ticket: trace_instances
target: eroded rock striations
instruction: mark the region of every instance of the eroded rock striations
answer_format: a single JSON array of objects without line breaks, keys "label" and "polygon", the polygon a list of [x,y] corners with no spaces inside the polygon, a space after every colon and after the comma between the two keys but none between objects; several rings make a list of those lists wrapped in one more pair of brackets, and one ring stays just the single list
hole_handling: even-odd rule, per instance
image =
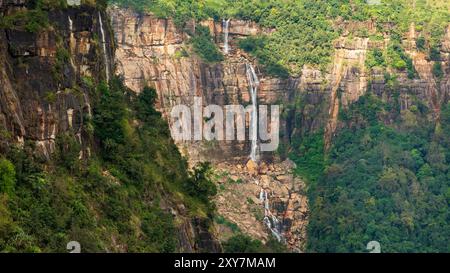
[{"label": "eroded rock striations", "polygon": [[[36,154],[44,161],[51,161],[57,138],[62,135],[69,134],[75,137],[81,147],[79,159],[88,159],[96,145],[87,123],[92,117],[95,106],[93,100],[95,88],[101,81],[105,81],[112,76],[114,57],[114,44],[108,16],[105,11],[85,5],[63,9],[56,8],[46,11],[50,25],[33,32],[28,31],[22,27],[0,29],[0,107],[1,153],[13,145],[25,146],[29,144],[35,148]],[[182,204],[173,201],[171,197],[167,197],[162,207],[174,216],[178,234],[178,250],[185,252],[221,252],[221,246],[209,229],[210,224],[206,218],[192,218]],[[0,16],[8,16],[19,10],[27,12],[28,1],[0,1]],[[105,247],[104,251],[126,251],[127,247],[111,238],[111,245]]]},{"label": "eroded rock striations", "polygon": [[[376,41],[350,34],[363,26],[370,33],[375,33],[377,27],[371,22],[341,22],[336,26],[344,30],[342,36],[334,42],[333,62],[323,70],[305,66],[299,76],[282,79],[271,77],[261,72],[256,61],[237,47],[237,41],[243,37],[273,31],[269,29],[263,29],[253,22],[232,19],[226,22],[209,20],[200,23],[209,28],[215,42],[221,48],[226,47],[225,61],[213,64],[205,63],[193,54],[189,54],[189,37],[188,32],[177,29],[171,19],[159,19],[150,14],[139,14],[129,10],[112,7],[109,11],[117,43],[116,58],[116,73],[124,78],[126,85],[138,93],[146,85],[155,87],[158,94],[158,108],[167,119],[173,106],[179,104],[192,105],[194,96],[202,96],[204,105],[251,104],[248,80],[245,69],[246,63],[252,63],[260,81],[257,99],[259,104],[281,104],[285,111],[281,125],[282,142],[289,142],[292,137],[301,137],[306,133],[323,130],[325,146],[329,148],[336,132],[342,125],[338,119],[339,108],[346,108],[369,90],[384,99],[393,99],[394,94],[390,90],[383,71],[366,68],[367,53],[374,48],[386,50],[390,37],[385,35],[384,40]],[[251,219],[256,218],[244,207],[246,199],[232,197],[233,193],[242,197],[242,192],[248,192],[252,200],[257,197],[259,191],[256,183],[247,178],[253,171],[247,168],[236,170],[237,166],[246,166],[250,149],[250,141],[240,142],[223,142],[204,143],[196,142],[178,143],[181,151],[188,156],[191,163],[201,160],[216,161],[216,167],[233,172],[248,183],[233,184],[232,189],[219,195],[216,201],[219,206],[219,213],[227,217],[247,233],[265,240],[270,231]],[[397,71],[401,111],[411,107],[413,98],[417,98],[433,110],[429,118],[437,118],[440,104],[448,97],[449,87],[448,69],[449,65],[450,31],[448,30],[442,45],[442,66],[445,70],[443,79],[436,79],[431,72],[433,61],[427,60],[425,54],[417,51],[412,45],[407,52],[412,59],[418,75],[413,79],[408,78],[406,71]],[[304,226],[307,207],[302,194],[298,194],[295,202],[299,202],[303,213],[297,217],[279,217],[290,221],[282,231],[288,235],[291,248],[301,250],[305,239],[303,232],[294,231],[290,226]],[[280,215],[292,215],[292,195],[290,200],[286,194],[274,192],[272,200],[282,200],[272,207],[280,209]],[[261,162],[270,164],[276,157],[269,153]],[[233,199],[238,203],[236,211],[225,204]],[[414,35],[412,31],[403,44],[413,44]],[[186,25],[191,33],[195,30],[195,22],[190,22]],[[254,181],[264,181],[263,176],[257,172]],[[224,26],[226,30],[228,45],[224,45]]]},{"label": "eroded rock striations", "polygon": [[[82,79],[91,79],[96,83],[105,78],[104,70],[105,66],[99,59],[100,49],[94,36],[100,32],[100,25],[98,19],[92,15],[97,12],[94,8],[84,6],[79,9],[57,10],[48,12],[49,19],[54,27],[36,32],[30,32],[19,29],[7,29],[0,32],[0,64],[1,102],[0,121],[4,128],[12,133],[13,140],[23,145],[25,141],[34,142],[40,154],[48,160],[55,147],[56,137],[62,133],[73,133],[82,146],[80,157],[86,157],[89,153],[90,140],[86,132],[83,116],[92,114],[89,92],[88,88],[82,85]],[[3,13],[7,15],[10,9],[25,8],[25,2],[16,2],[3,8]],[[108,36],[108,50],[105,54],[112,55],[110,37]]]}]

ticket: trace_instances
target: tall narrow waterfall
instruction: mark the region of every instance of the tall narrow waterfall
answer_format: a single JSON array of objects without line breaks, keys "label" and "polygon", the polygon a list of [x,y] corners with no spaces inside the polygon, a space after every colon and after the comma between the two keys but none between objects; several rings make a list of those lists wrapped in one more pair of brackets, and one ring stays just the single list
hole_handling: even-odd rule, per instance
[{"label": "tall narrow waterfall", "polygon": [[71,16],[68,16],[69,28],[70,33],[72,33],[73,29],[73,22],[71,18],[69,17]]},{"label": "tall narrow waterfall", "polygon": [[105,36],[102,19],[100,11],[98,14],[99,18],[99,22],[101,33],[102,45],[104,58],[106,71],[106,79],[108,83],[109,81],[110,72],[109,69],[110,69],[108,56],[106,46]]},{"label": "tall narrow waterfall", "polygon": [[229,34],[229,25],[230,19],[223,19],[222,23],[224,36],[224,54],[228,54],[229,52],[228,38]]},{"label": "tall narrow waterfall", "polygon": [[258,125],[257,116],[258,118],[257,111],[257,89],[260,83],[258,78],[253,67],[250,63],[246,63],[246,71],[247,77],[249,84],[249,89],[251,94],[252,106],[252,110],[251,125],[250,124],[251,130],[251,141],[252,141],[250,157],[254,162],[257,162],[257,148],[258,144],[257,133],[257,123]]},{"label": "tall narrow waterfall", "polygon": [[276,216],[273,215],[270,210],[269,203],[269,198],[268,194],[266,190],[261,189],[260,196],[260,200],[262,201],[264,208],[265,215],[263,221],[264,223],[267,227],[271,231],[273,236],[279,241],[284,241],[284,239],[283,235],[281,231],[281,224]]},{"label": "tall narrow waterfall", "polygon": [[[68,16],[68,20],[69,34],[69,47],[72,51],[72,49],[76,43],[73,31],[73,21],[70,16]],[[70,54],[70,61],[71,65],[75,72],[76,70],[77,72],[77,68],[73,60],[73,54]]]}]

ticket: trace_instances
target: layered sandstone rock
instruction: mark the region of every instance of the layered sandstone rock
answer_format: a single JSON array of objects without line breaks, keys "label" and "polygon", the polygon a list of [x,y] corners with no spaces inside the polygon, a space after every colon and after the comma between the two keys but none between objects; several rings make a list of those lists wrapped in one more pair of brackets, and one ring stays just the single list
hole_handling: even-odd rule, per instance
[{"label": "layered sandstone rock", "polygon": [[[0,29],[0,153],[16,144],[22,145],[31,144],[35,146],[35,153],[48,162],[51,162],[57,138],[64,134],[74,135],[76,140],[81,144],[80,158],[85,159],[90,156],[90,150],[94,145],[87,123],[93,113],[92,97],[96,85],[107,79],[106,71],[112,71],[114,44],[110,30],[108,17],[104,12],[92,7],[83,5],[78,7],[49,11],[50,28],[35,33],[31,33],[21,29]],[[182,204],[175,201],[170,196],[164,199],[163,209],[171,211],[177,224],[178,250],[185,252],[221,252],[221,247],[211,230],[208,218],[192,218]],[[19,9],[26,9],[26,0],[0,1],[0,17]],[[127,246],[121,243],[112,235],[110,245],[106,245],[104,251],[127,252]],[[108,172],[104,170],[103,175],[118,183]],[[157,40],[165,37],[156,37],[151,43],[159,44]],[[159,33],[161,29],[155,29],[154,33]]]},{"label": "layered sandstone rock", "polygon": [[[80,157],[88,156],[89,150],[89,139],[85,130],[83,117],[91,114],[89,90],[83,83],[82,78],[92,78],[94,83],[104,79],[104,67],[98,42],[95,37],[99,36],[100,30],[97,10],[88,6],[76,9],[69,9],[65,12],[57,11],[49,11],[49,18],[54,27],[34,33],[19,29],[0,30],[0,70],[1,96],[0,123],[8,131],[12,132],[12,141],[22,144],[26,141],[35,142],[38,153],[48,160],[53,152],[57,136],[63,133],[73,133],[82,146]],[[25,1],[20,1],[3,5],[5,15],[18,7],[25,8]],[[109,57],[112,54],[110,38],[108,34],[106,38]]]},{"label": "layered sandstone rock", "polygon": [[[331,147],[333,137],[341,125],[338,119],[340,108],[346,108],[370,90],[383,99],[393,99],[393,93],[387,85],[383,69],[368,70],[365,64],[368,52],[374,48],[386,49],[389,43],[389,35],[379,42],[353,34],[364,27],[371,34],[376,33],[376,26],[371,22],[337,22],[336,27],[343,29],[341,37],[335,41],[332,63],[324,69],[305,66],[299,77],[280,79],[270,77],[259,70],[258,63],[237,47],[237,41],[243,37],[271,31],[260,27],[252,22],[230,19],[228,28],[230,49],[223,62],[214,64],[204,63],[189,50],[189,34],[176,28],[171,19],[159,19],[149,14],[144,15],[113,7],[109,10],[117,44],[116,57],[116,73],[123,77],[127,86],[138,93],[145,86],[154,86],[158,94],[158,108],[167,119],[173,106],[179,104],[192,105],[195,96],[202,97],[203,105],[216,104],[222,106],[228,104],[238,104],[249,105],[251,101],[245,67],[247,63],[252,63],[260,80],[257,99],[259,104],[280,104],[286,109],[281,124],[282,143],[312,132],[324,129],[325,146]],[[191,163],[206,160],[216,162],[215,168],[229,172],[227,178],[239,183],[217,182],[226,189],[215,199],[220,213],[246,233],[266,241],[270,233],[259,217],[264,211],[258,203],[258,194],[262,188],[270,192],[271,211],[283,220],[284,234],[291,249],[303,250],[308,210],[302,182],[290,176],[289,170],[275,174],[273,162],[276,157],[269,153],[256,168],[252,163],[249,169],[245,167],[250,149],[250,141],[240,142],[194,142],[178,143],[181,151],[189,157]],[[449,97],[449,79],[450,31],[448,29],[442,45],[442,65],[444,69],[444,79],[436,80],[431,72],[432,64],[423,53],[414,50],[413,36],[408,37],[409,48],[407,52],[412,58],[418,74],[417,78],[409,80],[405,71],[387,71],[398,75],[401,111],[411,106],[414,96],[434,110],[431,118],[437,118],[439,105]],[[208,27],[218,47],[223,48],[224,23],[208,20],[199,23]],[[188,27],[192,33],[196,22],[189,22]]]},{"label": "layered sandstone rock", "polygon": [[[168,117],[173,106],[180,104],[191,106],[195,96],[202,98],[204,105],[216,104],[220,106],[234,104],[249,105],[251,101],[246,71],[246,63],[254,63],[252,59],[237,48],[235,44],[240,37],[256,34],[261,31],[255,23],[235,20],[230,20],[229,29],[231,50],[224,62],[213,64],[203,62],[189,51],[189,34],[177,29],[171,19],[159,19],[150,14],[142,15],[129,10],[112,7],[109,11],[117,45],[115,56],[116,64],[116,73],[124,78],[125,83],[128,87],[136,92],[140,92],[144,86],[151,86],[155,88],[158,94],[158,102],[157,106],[164,116]],[[217,144],[213,143],[179,143],[183,150],[194,161],[207,157],[212,161],[230,160],[235,157],[246,157],[250,148],[248,142],[226,141]],[[258,93],[258,104],[276,104],[288,102],[297,86],[297,79],[277,79],[261,74],[255,63],[256,71],[261,81]],[[210,20],[201,23],[209,27],[219,46],[223,46],[223,27],[221,22],[214,22]]]},{"label": "layered sandstone rock", "polygon": [[[247,168],[254,168],[253,164],[245,166],[227,163],[218,163],[215,167],[215,177],[219,188],[219,192],[215,199],[218,214],[225,218],[226,222],[235,224],[242,232],[265,242],[271,237],[272,232],[263,220],[266,215],[271,222],[273,215],[279,222],[279,231],[281,235],[281,241],[285,242],[291,251],[300,252],[304,250],[306,239],[306,228],[309,214],[308,203],[305,193],[306,187],[303,181],[293,176],[292,172],[295,166],[289,161],[282,162],[263,163],[258,166],[256,172]],[[226,240],[232,233],[225,223],[219,223],[219,238]],[[265,212],[265,202],[261,198],[261,192],[267,193],[268,205],[268,212]]]}]

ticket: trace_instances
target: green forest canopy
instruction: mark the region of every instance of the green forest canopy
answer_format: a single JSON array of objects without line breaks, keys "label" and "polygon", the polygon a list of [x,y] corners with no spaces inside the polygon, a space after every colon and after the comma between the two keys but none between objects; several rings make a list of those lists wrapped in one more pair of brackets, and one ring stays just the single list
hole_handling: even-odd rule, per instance
[{"label": "green forest canopy", "polygon": [[[272,28],[277,30],[267,37],[265,42],[253,51],[263,64],[271,66],[268,70],[273,74],[280,76],[285,76],[285,70],[297,74],[304,64],[323,66],[331,62],[332,42],[339,34],[340,30],[335,28],[334,22],[339,18],[345,20],[361,21],[374,20],[381,32],[387,31],[393,35],[399,37],[406,32],[411,22],[415,23],[416,29],[420,31],[425,38],[430,48],[439,48],[441,39],[446,27],[450,22],[450,3],[446,0],[395,0],[381,1],[381,5],[370,5],[364,0],[269,0],[150,0],[110,0],[114,3],[141,11],[151,12],[160,17],[171,17],[180,28],[186,21],[192,18],[199,20],[210,18],[217,20],[224,18],[233,18],[256,21],[263,27]],[[394,23],[394,28],[384,29],[385,23]]]}]

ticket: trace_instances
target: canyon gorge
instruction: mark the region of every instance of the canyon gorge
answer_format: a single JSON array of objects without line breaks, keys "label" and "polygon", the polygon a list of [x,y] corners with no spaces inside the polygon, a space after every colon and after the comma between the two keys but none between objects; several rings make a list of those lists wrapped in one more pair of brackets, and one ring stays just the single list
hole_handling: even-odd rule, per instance
[{"label": "canyon gorge", "polygon": [[[379,27],[372,21],[335,20],[332,26],[341,31],[332,44],[331,62],[321,67],[305,64],[298,73],[291,73],[286,77],[271,76],[255,56],[241,48],[240,41],[255,36],[270,35],[276,31],[251,20],[228,18],[197,20],[191,17],[181,29],[172,18],[162,18],[150,12],[142,12],[110,3],[107,8],[84,5],[48,10],[48,16],[51,26],[35,33],[17,28],[3,29],[0,33],[0,116],[2,153],[7,154],[12,146],[31,147],[33,156],[40,162],[52,161],[59,148],[58,138],[66,134],[73,136],[78,146],[76,156],[81,162],[94,158],[101,145],[93,132],[92,125],[100,99],[95,87],[118,78],[131,91],[131,103],[148,86],[156,91],[155,108],[171,127],[170,112],[178,104],[193,106],[195,97],[201,97],[203,105],[252,105],[254,110],[260,105],[280,105],[280,148],[273,152],[260,152],[258,137],[250,134],[250,128],[257,128],[256,110],[245,119],[247,140],[180,141],[175,144],[184,159],[167,159],[171,162],[186,160],[189,171],[200,162],[211,161],[213,181],[217,187],[217,194],[212,199],[217,214],[213,220],[202,205],[189,205],[189,194],[168,191],[163,181],[157,187],[158,197],[149,199],[159,201],[159,208],[172,217],[176,230],[176,250],[180,252],[221,252],[221,244],[237,233],[243,233],[265,244],[274,238],[293,252],[306,252],[308,240],[308,224],[312,213],[308,193],[311,183],[297,171],[298,162],[290,157],[295,142],[314,134],[319,134],[324,152],[331,151],[339,132],[349,127],[367,124],[360,118],[344,120],[339,116],[369,94],[386,103],[394,103],[405,119],[424,105],[428,110],[422,118],[430,123],[440,121],[442,106],[448,102],[450,95],[450,21],[440,42],[439,60],[432,60],[415,45],[420,33],[412,22],[400,42],[416,73],[412,78],[405,69],[399,70],[367,66],[369,55],[376,50],[387,53],[392,37],[386,29],[378,40],[369,38],[380,33]],[[208,29],[214,43],[223,54],[223,61],[206,62],[192,51],[191,40],[200,26]],[[98,249],[114,252],[130,251],[128,244],[119,242],[119,232],[112,232],[100,240],[108,243]],[[0,13],[4,16],[28,9],[28,1],[18,0],[0,1]],[[101,168],[101,176],[112,184],[121,184],[117,168]],[[394,113],[381,109],[376,115],[386,127],[394,123]],[[143,122],[131,117],[129,132],[137,131]],[[442,77],[436,77],[432,72],[437,62],[442,69]],[[142,219],[132,213],[129,221],[138,226]],[[92,204],[93,217],[99,220],[101,213]],[[394,92],[389,74],[396,74]],[[160,159],[168,151],[162,151],[154,157]],[[142,234],[141,228],[134,228],[133,233]],[[332,173],[333,164],[326,169]],[[155,181],[164,180],[156,175]],[[365,28],[364,35],[357,32]]]},{"label": "canyon gorge", "polygon": [[[118,75],[122,76],[127,86],[137,92],[147,85],[154,86],[158,94],[158,109],[168,118],[172,107],[178,104],[193,105],[194,96],[202,96],[204,104],[235,104],[250,105],[254,99],[253,80],[247,75],[250,65],[259,71],[254,59],[237,46],[239,39],[252,35],[270,33],[271,29],[264,29],[252,22],[239,20],[205,21],[200,23],[208,27],[215,41],[225,54],[225,60],[217,64],[208,64],[193,56],[179,56],[178,52],[185,50],[189,36],[184,32],[177,30],[173,21],[157,18],[149,14],[139,15],[132,11],[114,7],[109,10],[117,43],[116,60]],[[301,136],[303,132],[311,132],[325,126],[324,137],[326,146],[330,146],[334,133],[339,125],[338,118],[339,107],[346,108],[369,90],[387,100],[391,99],[383,75],[376,71],[370,72],[365,68],[366,55],[369,49],[387,47],[389,36],[383,41],[375,42],[363,37],[349,37],[352,29],[367,27],[372,33],[376,31],[374,24],[363,23],[363,25],[345,24],[341,26],[346,31],[334,44],[333,64],[324,71],[305,66],[299,77],[277,78],[258,72],[257,101],[261,104],[281,104],[286,118],[282,120],[281,134],[285,143],[293,136]],[[267,166],[261,167],[248,161],[256,158],[248,155],[255,153],[252,141],[240,142],[223,141],[215,143],[195,142],[177,144],[191,162],[206,160],[216,162],[219,172],[232,174],[232,181],[242,180],[232,187],[237,196],[232,196],[227,191],[219,195],[217,203],[220,213],[229,216],[239,227],[258,238],[267,239],[270,229],[265,230],[257,220],[250,221],[253,217],[250,204],[245,204],[248,197],[263,205],[264,201],[256,201],[261,190],[269,192],[270,208],[277,207],[282,210],[276,212],[287,240],[291,248],[300,251],[305,242],[308,214],[304,182],[290,178],[281,181],[277,179],[280,173],[267,171]],[[418,54],[413,45],[408,50],[421,79],[408,79],[406,73],[400,75],[400,103],[403,110],[407,109],[412,97],[416,97],[436,111],[430,114],[435,116],[439,110],[435,107],[448,98],[450,83],[448,78],[436,83],[431,72],[432,62],[426,60],[424,54]],[[290,176],[293,168],[277,154],[263,154],[262,164],[268,164],[273,169],[272,163],[280,171],[279,166],[283,166],[281,176]],[[446,45],[443,49],[443,66],[448,68],[449,52]],[[411,46],[414,39],[414,25],[404,43]],[[301,99],[306,104],[301,108],[288,107],[295,101]],[[230,202],[240,210],[228,211]],[[444,44],[448,43],[450,32],[448,27]],[[293,121],[294,115],[301,115],[302,121]],[[246,192],[249,196],[242,196],[241,192]]]}]

